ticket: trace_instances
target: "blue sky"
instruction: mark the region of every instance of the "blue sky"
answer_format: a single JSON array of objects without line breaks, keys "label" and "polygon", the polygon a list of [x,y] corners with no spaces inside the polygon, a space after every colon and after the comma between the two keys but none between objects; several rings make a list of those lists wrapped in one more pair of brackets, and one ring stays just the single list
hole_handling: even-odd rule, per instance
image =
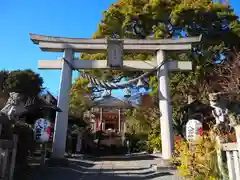
[{"label": "blue sky", "polygon": [[[102,15],[102,11],[107,9],[111,3],[115,2],[115,0],[66,0],[42,0],[38,1],[30,0],[2,0],[0,6],[0,69],[6,69],[10,70],[21,69],[25,69],[29,68],[39,73],[44,79],[44,86],[48,88],[54,95],[57,95],[59,87],[60,75],[60,71],[38,70],[37,67],[37,60],[42,59],[55,59],[63,55],[60,53],[55,53],[41,52],[39,48],[30,41],[29,36],[29,32],[56,36],[76,37],[89,38],[95,32]],[[240,14],[240,7],[237,6],[239,0],[230,0],[230,3],[238,15]],[[76,73],[74,73],[74,77],[76,77]]]}]

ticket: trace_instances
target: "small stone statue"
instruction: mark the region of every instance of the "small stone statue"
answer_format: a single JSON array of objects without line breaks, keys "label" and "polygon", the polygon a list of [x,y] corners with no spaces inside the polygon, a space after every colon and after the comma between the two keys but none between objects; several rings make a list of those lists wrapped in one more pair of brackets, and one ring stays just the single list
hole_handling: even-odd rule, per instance
[{"label": "small stone statue", "polygon": [[230,126],[227,124],[226,125],[227,121],[228,109],[226,107],[226,102],[225,104],[222,98],[220,93],[212,93],[210,94],[209,95],[209,99],[211,107],[213,107],[212,115],[213,115],[216,121],[215,128],[220,130],[220,125],[221,126],[223,126],[221,129],[224,128],[225,130],[226,126]]},{"label": "small stone statue", "polygon": [[16,120],[17,117],[23,113],[27,111],[24,100],[23,101],[23,96],[19,93],[14,92],[10,92],[9,95],[9,97],[7,101],[5,106],[4,107],[0,112],[1,114],[8,115],[6,116],[10,119],[8,120]]},{"label": "small stone statue", "polygon": [[13,134],[13,130],[12,128],[13,126],[19,118],[21,114],[27,111],[24,101],[23,96],[19,93],[11,92],[10,94],[9,92],[9,97],[4,107],[0,112],[0,123],[2,127],[2,131],[0,133],[1,138],[6,139],[11,139]]}]

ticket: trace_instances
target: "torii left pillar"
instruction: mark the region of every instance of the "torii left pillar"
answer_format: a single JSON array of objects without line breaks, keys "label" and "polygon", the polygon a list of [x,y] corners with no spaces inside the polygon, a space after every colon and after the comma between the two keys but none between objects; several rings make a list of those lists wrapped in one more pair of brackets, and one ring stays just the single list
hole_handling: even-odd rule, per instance
[{"label": "torii left pillar", "polygon": [[[55,123],[54,132],[52,153],[52,157],[55,158],[64,158],[66,141],[66,137],[68,125],[68,113],[69,92],[71,88],[72,80],[72,70],[70,66],[69,66],[67,62],[63,61],[62,64],[61,76],[60,83],[58,101],[58,107],[63,111],[61,112],[57,112]],[[74,53],[73,49],[65,49],[64,52],[64,59],[70,63],[72,63],[73,57],[74,57]]]}]

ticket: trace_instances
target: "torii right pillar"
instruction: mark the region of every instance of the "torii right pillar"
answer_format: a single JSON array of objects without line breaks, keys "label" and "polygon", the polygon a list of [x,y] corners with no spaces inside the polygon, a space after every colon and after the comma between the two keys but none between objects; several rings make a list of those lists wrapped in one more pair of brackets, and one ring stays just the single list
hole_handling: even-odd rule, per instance
[{"label": "torii right pillar", "polygon": [[163,50],[158,50],[157,55],[157,61],[158,65],[163,64],[159,70],[158,71],[158,84],[159,92],[158,90],[159,100],[159,107],[161,114],[160,119],[161,133],[162,153],[162,158],[167,160],[171,158],[172,156],[173,151],[174,147],[173,130],[172,123],[172,109],[170,99],[171,101],[169,88],[168,86],[169,76],[168,63],[164,63],[166,60],[166,52]]}]

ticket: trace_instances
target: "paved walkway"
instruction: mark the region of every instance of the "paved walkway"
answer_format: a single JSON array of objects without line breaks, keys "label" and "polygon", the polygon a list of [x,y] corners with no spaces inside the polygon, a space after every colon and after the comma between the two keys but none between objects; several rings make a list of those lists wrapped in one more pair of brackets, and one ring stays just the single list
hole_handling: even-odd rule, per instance
[{"label": "paved walkway", "polygon": [[69,159],[71,163],[68,167],[54,167],[41,170],[39,168],[38,172],[33,175],[29,180],[89,180],[176,180],[180,179],[174,174],[176,174],[175,170],[171,170],[167,168],[162,168],[159,172],[155,172],[149,165],[159,162],[159,158],[150,159],[152,158],[143,157],[145,158],[137,158],[133,159],[125,158],[122,159],[118,158],[117,159],[111,158],[103,158],[91,160],[87,159]]}]

